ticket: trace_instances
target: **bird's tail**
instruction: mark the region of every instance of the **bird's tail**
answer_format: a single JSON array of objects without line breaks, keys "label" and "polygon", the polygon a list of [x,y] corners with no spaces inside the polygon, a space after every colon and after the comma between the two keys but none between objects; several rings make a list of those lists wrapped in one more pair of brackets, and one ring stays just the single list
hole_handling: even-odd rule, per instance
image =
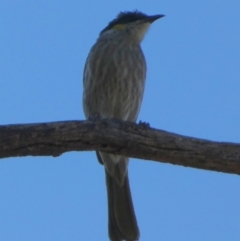
[{"label": "bird's tail", "polygon": [[109,236],[112,241],[119,241],[123,240],[130,241],[134,241],[139,239],[139,231],[135,214],[131,195],[128,177],[128,173],[126,173],[124,182],[120,187],[119,183],[113,177],[109,175],[109,174],[105,167],[108,201],[108,213],[109,219],[108,223],[109,229]]}]

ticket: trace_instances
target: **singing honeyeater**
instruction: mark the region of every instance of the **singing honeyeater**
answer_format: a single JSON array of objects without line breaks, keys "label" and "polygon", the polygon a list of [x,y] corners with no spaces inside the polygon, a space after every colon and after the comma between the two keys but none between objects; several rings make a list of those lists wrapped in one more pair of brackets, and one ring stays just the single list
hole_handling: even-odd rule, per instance
[{"label": "singing honeyeater", "polygon": [[[87,58],[84,70],[83,81],[84,86],[83,99],[83,106],[85,115],[87,119],[97,115],[101,118],[117,118],[122,120],[135,122],[138,116],[143,96],[146,76],[146,61],[140,45],[149,26],[156,20],[164,16],[161,14],[149,16],[139,11],[134,11],[130,12],[121,12],[101,31],[97,40],[91,49]],[[129,158],[104,152],[97,152],[97,156],[99,161],[105,168],[107,191],[108,196],[109,236],[112,241],[118,241],[122,240],[133,241],[139,239],[139,230],[135,214],[129,185],[128,172],[128,166]]]}]

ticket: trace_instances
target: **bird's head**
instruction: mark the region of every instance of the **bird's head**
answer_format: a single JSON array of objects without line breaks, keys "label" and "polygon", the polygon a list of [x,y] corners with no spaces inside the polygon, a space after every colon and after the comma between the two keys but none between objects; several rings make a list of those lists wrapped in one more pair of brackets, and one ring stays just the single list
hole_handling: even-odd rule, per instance
[{"label": "bird's head", "polygon": [[100,36],[102,35],[114,33],[122,33],[127,35],[131,37],[140,42],[141,42],[150,25],[156,20],[165,16],[165,15],[162,14],[154,15],[149,16],[141,12],[137,11],[134,11],[130,12],[120,12],[114,20],[113,20],[101,31]]}]

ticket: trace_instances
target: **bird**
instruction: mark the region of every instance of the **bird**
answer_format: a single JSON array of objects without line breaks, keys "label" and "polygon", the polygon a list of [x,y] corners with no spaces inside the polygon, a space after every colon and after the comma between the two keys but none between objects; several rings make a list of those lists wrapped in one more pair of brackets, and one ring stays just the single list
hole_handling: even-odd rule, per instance
[{"label": "bird", "polygon": [[[100,33],[95,44],[92,47],[86,60],[83,76],[83,109],[87,120],[96,117],[103,119],[106,118],[114,118],[126,121],[136,122],[139,112],[143,97],[147,69],[145,57],[141,48],[141,43],[147,31],[152,23],[156,20],[166,16],[162,14],[149,15],[136,10],[130,11],[120,12]],[[127,157],[100,151],[96,152],[99,163],[104,165],[105,171],[108,201],[108,233],[111,241],[120,241],[122,240],[131,241],[139,240],[140,234],[135,213],[129,184],[128,171],[128,166],[129,158]]]}]

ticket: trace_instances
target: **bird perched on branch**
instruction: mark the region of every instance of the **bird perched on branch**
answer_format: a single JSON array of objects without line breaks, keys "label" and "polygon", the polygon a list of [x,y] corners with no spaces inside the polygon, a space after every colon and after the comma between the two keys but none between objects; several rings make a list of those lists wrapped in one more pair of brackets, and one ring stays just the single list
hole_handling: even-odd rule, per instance
[{"label": "bird perched on branch", "polygon": [[[131,12],[120,12],[115,19],[110,22],[101,32],[96,42],[91,49],[85,64],[83,80],[84,87],[83,98],[83,108],[87,119],[97,115],[101,118],[117,118],[122,120],[135,122],[138,116],[143,96],[146,74],[146,61],[140,45],[149,26],[156,20],[165,16],[161,14],[150,16],[138,11]],[[119,241],[123,240],[132,241],[139,239],[139,231],[135,214],[129,185],[128,172],[128,166],[129,158],[104,152],[97,152],[97,156],[100,163],[105,167],[107,191],[108,197],[109,236],[112,241]]]}]

